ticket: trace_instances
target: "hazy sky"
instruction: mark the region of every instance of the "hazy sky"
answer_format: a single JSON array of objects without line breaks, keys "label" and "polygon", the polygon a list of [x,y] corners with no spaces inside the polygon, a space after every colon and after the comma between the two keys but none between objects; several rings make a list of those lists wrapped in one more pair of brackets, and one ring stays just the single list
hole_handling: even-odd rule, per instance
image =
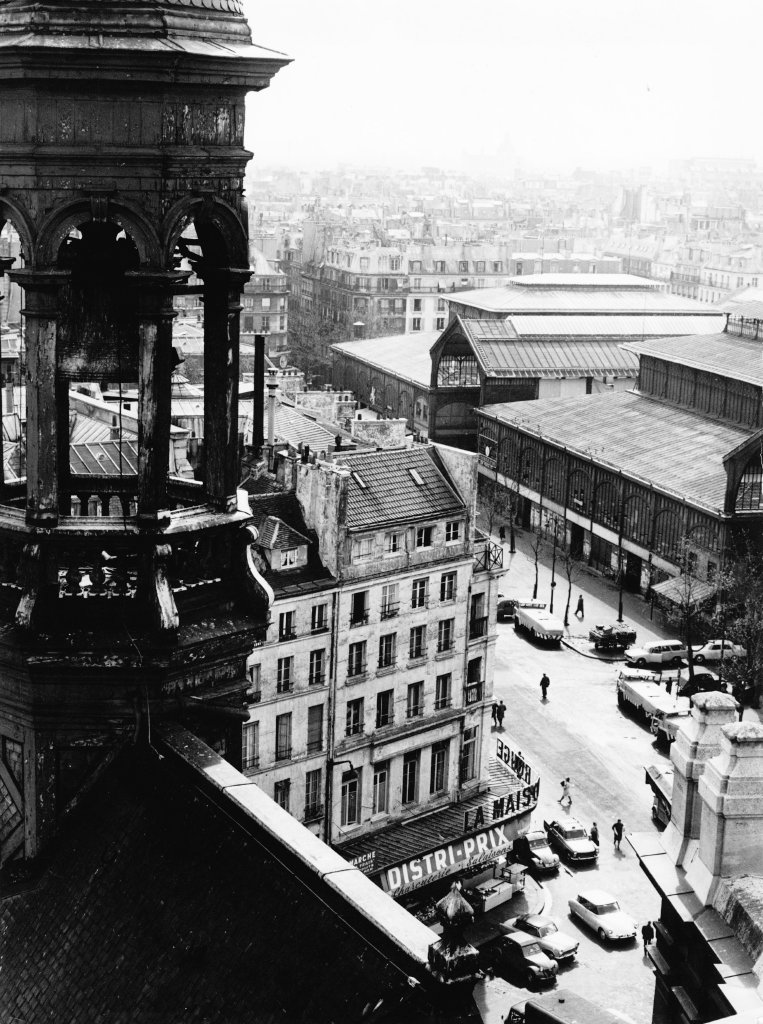
[{"label": "hazy sky", "polygon": [[248,139],[258,165],[332,166],[339,162],[418,168],[422,164],[471,169],[505,169],[519,160],[524,167],[614,167],[658,164],[675,157],[731,155],[763,159],[763,138],[756,123],[763,90],[756,53],[763,21],[761,0],[405,0],[269,0],[245,0],[254,41],[295,58],[249,106]]}]

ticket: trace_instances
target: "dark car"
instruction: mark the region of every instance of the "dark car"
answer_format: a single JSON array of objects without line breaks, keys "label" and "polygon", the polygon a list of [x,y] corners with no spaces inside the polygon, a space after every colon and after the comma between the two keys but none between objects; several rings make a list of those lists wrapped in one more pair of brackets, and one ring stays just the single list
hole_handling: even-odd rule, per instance
[{"label": "dark car", "polygon": [[594,863],[598,857],[598,848],[589,837],[588,833],[583,824],[572,818],[561,821],[543,822],[550,843],[559,853],[562,858],[572,863]]},{"label": "dark car", "polygon": [[500,594],[497,606],[497,621],[509,621],[513,620],[516,603],[516,598],[507,598]]},{"label": "dark car", "polygon": [[514,840],[513,851],[515,857],[536,872],[556,872],[559,868],[559,857],[551,850],[546,833],[539,829],[535,829]]},{"label": "dark car", "polygon": [[558,964],[542,950],[536,938],[528,934],[513,930],[512,934],[502,934],[480,948],[480,962],[482,967],[493,971],[508,980],[520,978],[523,985],[530,987],[537,983],[553,983],[558,970]]}]

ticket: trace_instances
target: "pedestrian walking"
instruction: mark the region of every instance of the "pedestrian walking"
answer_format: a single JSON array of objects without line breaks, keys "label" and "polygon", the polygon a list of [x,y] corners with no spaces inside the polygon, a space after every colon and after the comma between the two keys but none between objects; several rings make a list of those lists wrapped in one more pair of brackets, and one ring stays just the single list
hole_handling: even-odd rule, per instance
[{"label": "pedestrian walking", "polygon": [[503,730],[503,722],[506,710],[506,706],[503,700],[501,700],[498,706],[497,711],[498,728]]},{"label": "pedestrian walking", "polygon": [[491,713],[492,719],[492,723],[494,728],[498,725],[498,704],[494,701],[492,704]]},{"label": "pedestrian walking", "polygon": [[570,790],[571,786],[571,781],[568,776],[566,779],[561,781],[562,790],[562,794],[559,800],[560,804],[565,804],[569,807],[572,803],[572,799]]},{"label": "pedestrian walking", "polygon": [[619,817],[612,826],[614,841],[614,848],[619,850],[624,830],[624,824]]},{"label": "pedestrian walking", "polygon": [[540,686],[542,693],[542,701],[545,702],[547,701],[547,695],[548,689],[550,685],[550,681],[545,671],[541,678],[540,682]]},{"label": "pedestrian walking", "polygon": [[584,599],[581,593],[578,598],[576,610],[575,615],[582,620],[584,617]]},{"label": "pedestrian walking", "polygon": [[599,844],[599,832],[598,827],[595,821],[592,824],[590,831],[590,839],[598,848]]},{"label": "pedestrian walking", "polygon": [[502,544],[505,542],[505,538],[506,534],[505,527],[502,525],[499,530],[499,533],[500,541]]},{"label": "pedestrian walking", "polygon": [[645,953],[647,948],[655,938],[655,932],[651,921],[647,921],[641,928],[644,949]]}]

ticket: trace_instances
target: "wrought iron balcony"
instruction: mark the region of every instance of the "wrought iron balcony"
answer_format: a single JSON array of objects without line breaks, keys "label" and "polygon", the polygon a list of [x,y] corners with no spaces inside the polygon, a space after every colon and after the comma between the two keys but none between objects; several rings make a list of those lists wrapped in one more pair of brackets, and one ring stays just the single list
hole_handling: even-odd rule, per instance
[{"label": "wrought iron balcony", "polygon": [[486,636],[488,631],[488,619],[487,615],[482,617],[472,618],[469,623],[469,639],[471,640],[480,638]]},{"label": "wrought iron balcony", "polygon": [[464,694],[465,704],[468,705],[480,702],[483,698],[484,682],[468,683],[464,689]]}]

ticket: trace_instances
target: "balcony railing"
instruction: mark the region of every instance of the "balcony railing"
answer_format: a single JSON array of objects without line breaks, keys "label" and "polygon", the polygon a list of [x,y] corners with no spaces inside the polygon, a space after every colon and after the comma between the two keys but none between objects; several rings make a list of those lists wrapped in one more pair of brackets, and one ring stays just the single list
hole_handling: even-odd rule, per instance
[{"label": "balcony railing", "polygon": [[437,647],[437,653],[440,654],[447,653],[453,651],[454,647],[454,639],[451,637],[438,642]]},{"label": "balcony railing", "polygon": [[465,704],[469,705],[472,704],[477,703],[483,699],[484,682],[468,683],[464,688],[465,700]]},{"label": "balcony railing", "polygon": [[469,628],[469,639],[471,640],[480,638],[487,635],[488,628],[488,619],[487,615],[482,617],[474,618],[470,619]]},{"label": "balcony railing", "polygon": [[351,628],[362,625],[367,624],[369,620],[369,611],[366,611],[355,613],[351,615],[349,624]]},{"label": "balcony railing", "polygon": [[379,658],[377,665],[377,669],[381,670],[389,668],[393,668],[396,664],[396,655],[392,655],[388,657],[386,656]]},{"label": "balcony railing", "polygon": [[391,726],[394,724],[394,716],[391,712],[387,714],[377,716],[376,724],[376,728],[379,729]]},{"label": "balcony railing", "polygon": [[276,694],[284,694],[292,692],[294,685],[294,681],[290,679],[278,682],[276,686]]},{"label": "balcony railing", "polygon": [[361,735],[364,733],[364,723],[360,722],[361,723],[351,723],[346,726],[345,734],[347,737]]},{"label": "balcony railing", "polygon": [[365,661],[352,664],[348,667],[348,678],[353,678],[364,675],[367,670],[367,665]]},{"label": "balcony railing", "polygon": [[311,626],[311,632],[313,635],[323,633],[328,631],[329,627],[327,622],[319,622]]},{"label": "balcony railing", "polygon": [[292,748],[291,745],[285,746],[277,747],[275,755],[275,760],[278,762],[288,760],[290,760],[292,756]]},{"label": "balcony railing", "polygon": [[442,698],[436,699],[434,706],[435,711],[443,710],[448,708],[452,706],[452,701],[449,696]]},{"label": "balcony railing", "polygon": [[495,571],[503,568],[503,550],[502,546],[491,541],[487,541],[484,545],[475,544],[474,563],[474,567],[475,571]]},{"label": "balcony railing", "polygon": [[242,763],[243,770],[254,769],[259,767],[260,761],[259,755],[254,755],[250,756],[243,756]]},{"label": "balcony railing", "polygon": [[305,805],[304,816],[304,821],[307,822],[322,818],[324,813],[324,805],[319,803],[311,803]]},{"label": "balcony railing", "polygon": [[307,754],[319,752],[323,749],[323,741],[322,738],[307,741]]},{"label": "balcony railing", "polygon": [[279,642],[289,641],[296,639],[297,635],[296,630],[291,629],[287,630],[279,631]]},{"label": "balcony railing", "polygon": [[424,705],[420,703],[409,705],[406,710],[406,717],[409,719],[419,717],[423,715]]},{"label": "balcony railing", "polygon": [[399,613],[399,602],[394,604],[389,604],[382,607],[381,612],[381,618],[382,620],[396,617]]},{"label": "balcony railing", "polygon": [[319,686],[324,685],[326,678],[326,672],[321,672],[317,673],[310,673],[308,681],[309,686]]}]

